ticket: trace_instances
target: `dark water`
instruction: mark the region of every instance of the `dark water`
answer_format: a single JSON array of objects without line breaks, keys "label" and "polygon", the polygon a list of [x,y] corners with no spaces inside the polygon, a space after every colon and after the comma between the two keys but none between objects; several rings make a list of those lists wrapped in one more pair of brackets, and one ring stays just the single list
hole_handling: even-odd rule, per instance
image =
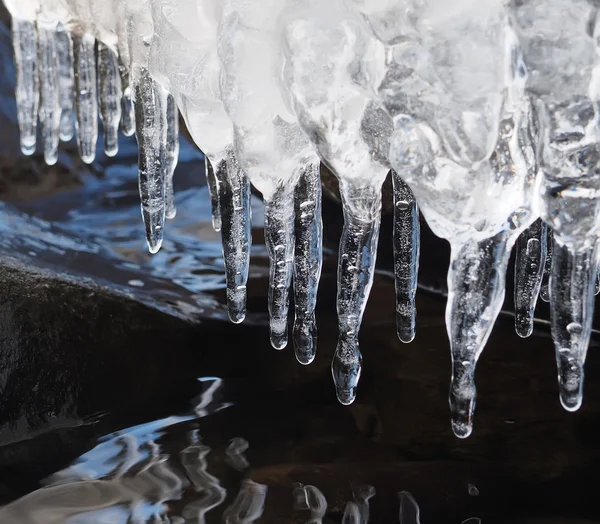
[{"label": "dark water", "polygon": [[[418,298],[418,335],[411,345],[401,345],[395,336],[393,283],[390,276],[390,218],[384,220],[378,273],[361,334],[365,368],[356,404],[346,408],[336,402],[328,366],[335,347],[335,248],[341,215],[334,204],[326,205],[327,247],[318,309],[319,349],[317,360],[306,368],[296,363],[291,348],[278,352],[269,347],[266,318],[267,260],[262,240],[262,208],[258,198],[253,202],[254,238],[247,321],[239,327],[228,324],[224,300],[224,276],[219,237],[212,230],[201,154],[184,139],[176,180],[178,217],[168,223],[162,251],[150,257],[144,244],[137,189],[135,140],[122,140],[119,156],[109,161],[102,154],[89,171],[75,160],[71,143],[60,156],[56,186],[71,171],[82,182],[51,188],[53,171],[31,162],[11,181],[23,191],[3,193],[8,201],[0,205],[0,255],[17,292],[4,295],[0,309],[35,309],[22,304],[40,304],[36,325],[27,333],[0,332],[3,405],[0,411],[0,524],[188,522],[251,522],[267,489],[260,523],[308,522],[312,513],[293,500],[297,484],[318,486],[328,504],[322,522],[341,522],[345,505],[362,486],[374,486],[370,523],[399,522],[399,491],[409,490],[419,504],[423,523],[458,523],[475,516],[486,522],[600,522],[597,492],[600,457],[600,362],[595,334],[588,359],[584,407],[576,414],[565,413],[558,404],[552,344],[546,322],[540,321],[532,338],[522,341],[514,333],[511,314],[502,315],[477,370],[479,399],[473,436],[464,442],[453,437],[449,427],[447,396],[450,366],[443,314],[444,296],[422,290]],[[16,158],[16,134],[8,31],[1,30],[0,61],[6,81],[1,85],[0,123],[3,176],[22,161]],[[437,288],[444,275],[448,249],[428,235],[424,238],[422,281],[424,288]],[[22,285],[31,274],[54,294],[53,281],[67,281],[73,302],[59,296],[49,312],[37,295],[39,288]],[[21,368],[7,349],[14,337],[30,359]],[[57,338],[51,324],[63,322],[71,327]],[[88,298],[91,283],[102,286],[103,292]],[[130,318],[141,318],[140,326],[122,327]],[[417,519],[407,511],[403,523],[412,524]],[[105,310],[112,321],[100,321]],[[548,318],[542,306],[539,318]]]}]

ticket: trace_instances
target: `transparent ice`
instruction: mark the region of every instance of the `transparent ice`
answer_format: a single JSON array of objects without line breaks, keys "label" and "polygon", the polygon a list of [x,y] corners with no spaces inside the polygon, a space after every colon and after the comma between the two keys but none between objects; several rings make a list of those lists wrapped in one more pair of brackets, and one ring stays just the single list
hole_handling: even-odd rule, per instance
[{"label": "transparent ice", "polygon": [[[230,319],[237,324],[245,319],[251,236],[250,185],[262,194],[265,206],[265,238],[270,258],[269,308],[271,344],[279,350],[287,345],[289,310],[292,292],[295,317],[291,336],[297,361],[307,365],[315,359],[317,294],[322,264],[321,163],[327,165],[339,182],[344,224],[339,247],[337,305],[339,337],[332,365],[336,394],[343,405],[355,401],[362,365],[358,334],[374,277],[385,178],[391,175],[394,231],[393,242],[397,333],[401,342],[412,342],[417,331],[416,298],[419,262],[420,215],[451,246],[446,321],[452,356],[450,403],[453,431],[461,438],[471,434],[476,397],[475,368],[504,300],[506,271],[512,247],[516,243],[514,298],[516,331],[522,338],[532,334],[537,298],[550,302],[561,402],[569,412],[582,403],[584,366],[593,320],[594,296],[600,289],[600,169],[598,3],[585,0],[331,0],[3,0],[12,17],[21,152],[31,156],[38,148],[48,165],[57,162],[61,142],[76,137],[81,160],[93,163],[100,129],[106,155],[117,155],[118,133],[135,134],[139,145],[139,187],[146,238],[152,254],[161,248],[166,220],[176,215],[173,179],[178,157],[180,116],[206,159],[214,229],[221,232]],[[230,521],[250,521],[261,513],[262,487],[248,482],[229,512]],[[344,522],[368,521],[368,491],[346,505]],[[406,519],[415,506],[405,493],[400,500]],[[241,465],[244,457],[232,448],[230,459]]]}]

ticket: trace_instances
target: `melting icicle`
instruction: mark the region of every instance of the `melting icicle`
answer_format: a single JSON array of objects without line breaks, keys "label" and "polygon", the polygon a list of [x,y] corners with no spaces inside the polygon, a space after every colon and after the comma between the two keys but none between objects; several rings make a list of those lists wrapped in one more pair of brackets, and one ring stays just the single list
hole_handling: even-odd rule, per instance
[{"label": "melting icicle", "polygon": [[281,187],[271,196],[264,199],[265,211],[265,241],[270,261],[270,272],[268,305],[270,317],[270,337],[271,345],[276,349],[283,349],[287,346],[288,330],[289,290],[292,277],[292,266],[294,254],[294,197],[293,188]]},{"label": "melting icicle", "polygon": [[340,242],[338,274],[337,306],[339,330],[339,338],[332,364],[332,373],[338,399],[342,404],[348,405],[354,401],[361,372],[362,356],[359,348],[358,337],[360,326],[373,280],[374,274],[381,215],[381,197],[380,190],[356,188],[341,182],[340,187],[344,213],[344,226]]},{"label": "melting icicle", "polygon": [[539,295],[541,299],[545,302],[550,302],[549,287],[549,281],[550,277],[554,243],[553,238],[553,233],[551,227],[546,227],[546,256],[544,262],[544,266],[542,282]]},{"label": "melting icicle", "polygon": [[259,519],[263,512],[267,491],[267,486],[256,483],[246,478],[242,483],[240,490],[236,498],[230,507],[226,509],[223,515],[223,520],[225,524],[250,524]]},{"label": "melting icicle", "polygon": [[41,133],[44,149],[45,162],[49,165],[54,165],[58,159],[59,132],[61,115],[61,109],[59,93],[59,86],[56,29],[54,25],[40,23],[37,27],[38,43],[39,79],[40,93],[39,112]]},{"label": "melting icicle", "polygon": [[75,92],[76,126],[76,131],[80,157],[86,163],[91,163],[95,158],[98,129],[98,116],[95,51],[95,38],[90,34],[84,33],[82,34],[73,34],[73,45]]},{"label": "melting icicle", "polygon": [[322,234],[320,166],[318,162],[307,165],[299,180],[295,190],[295,236],[294,281],[295,317],[293,329],[293,337],[295,354],[298,362],[305,365],[311,363],[315,358],[317,332],[315,314],[318,287],[322,265]]},{"label": "melting icicle", "polygon": [[61,111],[60,130],[60,139],[63,141],[70,141],[73,137],[73,110],[74,88],[72,46],[70,33],[66,30],[62,24],[59,23],[56,34],[56,45],[58,66],[59,88],[59,94]]},{"label": "melting icicle", "polygon": [[420,524],[420,509],[416,501],[411,493],[407,491],[403,491],[397,494],[400,502],[399,507],[399,524]]},{"label": "melting icicle", "polygon": [[161,148],[166,136],[165,123],[166,112],[161,108],[167,96],[160,86],[151,78],[147,69],[142,67],[139,71],[139,76],[134,83],[136,136],[138,144],[138,168],[142,215],[145,226],[147,242],[151,253],[157,253],[162,243],[165,218],[165,187],[164,172],[162,168]]},{"label": "melting icicle", "polygon": [[232,150],[228,150],[225,160],[217,161],[214,170],[214,177],[220,181],[218,185],[218,199],[221,203],[219,220],[222,221],[222,243],[227,285],[227,301],[230,320],[235,323],[241,323],[245,317],[246,299],[250,257],[251,233],[250,184],[239,165]]},{"label": "melting icicle", "polygon": [[500,232],[493,237],[479,241],[469,239],[463,244],[451,245],[451,262],[448,274],[448,299],[446,311],[446,324],[451,347],[452,363],[452,374],[449,400],[450,404],[452,428],[458,438],[467,438],[472,433],[472,419],[475,407],[476,393],[474,378],[476,363],[486,343],[504,300],[506,267],[510,256],[509,232]]},{"label": "melting icicle", "polygon": [[99,96],[100,114],[103,122],[104,140],[104,148],[107,156],[112,157],[116,155],[118,151],[118,132],[121,119],[121,101],[122,97],[121,84],[118,68],[118,59],[116,54],[107,46],[99,42],[97,52],[97,70],[99,89]]},{"label": "melting icicle", "polygon": [[347,502],[345,507],[344,512],[342,519],[342,524],[362,524],[359,508],[355,502]]},{"label": "melting icicle", "polygon": [[167,97],[166,116],[166,138],[165,173],[166,207],[166,218],[173,219],[176,215],[173,180],[175,169],[177,165],[179,153],[179,112],[174,98],[170,93]]},{"label": "melting icicle", "polygon": [[35,25],[31,22],[14,18],[12,28],[16,70],[16,95],[18,118],[20,133],[20,145],[22,153],[26,155],[31,155],[35,152],[37,127],[39,95],[38,90],[38,58]]},{"label": "melting icicle", "polygon": [[556,357],[558,368],[559,392],[561,404],[567,411],[576,411],[581,406],[583,393],[584,367],[592,326],[594,307],[594,285],[596,278],[596,247],[582,249],[572,252],[555,237],[550,281],[551,329],[556,351]]},{"label": "melting icicle", "polygon": [[408,186],[395,171],[392,171],[394,198],[394,257],[396,300],[396,322],[398,338],[405,343],[411,342],[415,338],[416,316],[415,299],[418,281],[418,274],[420,243],[420,236],[419,213],[414,195]]},{"label": "melting icicle", "polygon": [[218,177],[221,173],[219,170],[215,171],[210,161],[206,155],[205,157],[205,173],[211,201],[212,219],[212,223],[213,229],[217,232],[221,231],[221,215],[219,197],[219,185],[220,183]]},{"label": "melting icicle", "polygon": [[222,504],[226,498],[227,492],[220,484],[220,480],[207,472],[207,462],[206,458],[210,451],[210,447],[199,444],[194,444],[181,451],[180,456],[181,462],[185,469],[188,477],[197,491],[202,494],[200,497],[187,505],[183,510],[182,514],[186,522],[195,522],[199,524],[204,524],[206,520],[205,516],[208,512]]},{"label": "melting icicle", "polygon": [[517,242],[514,278],[515,330],[519,336],[525,338],[530,336],[533,331],[535,307],[540,290],[546,258],[546,226],[539,218],[520,235]]}]

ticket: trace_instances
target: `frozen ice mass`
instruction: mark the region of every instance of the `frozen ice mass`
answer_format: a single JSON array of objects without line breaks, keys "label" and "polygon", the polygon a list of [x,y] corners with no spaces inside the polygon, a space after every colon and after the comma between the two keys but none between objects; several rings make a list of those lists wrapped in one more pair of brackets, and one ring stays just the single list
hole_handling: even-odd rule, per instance
[{"label": "frozen ice mass", "polygon": [[[179,114],[206,159],[214,227],[222,236],[229,316],[234,324],[244,321],[251,240],[250,187],[262,193],[265,209],[265,240],[270,259],[269,313],[271,345],[279,350],[287,346],[290,329],[296,359],[310,365],[317,351],[316,300],[322,264],[321,162],[338,178],[345,223],[339,246],[337,301],[339,337],[331,368],[338,400],[349,405],[356,397],[362,365],[359,331],[373,281],[382,210],[382,186],[392,176],[397,335],[404,344],[418,336],[415,303],[419,262],[420,214],[435,234],[451,244],[446,322],[453,364],[449,398],[453,433],[462,438],[471,435],[476,401],[475,369],[504,301],[507,265],[514,245],[516,254],[514,298],[516,332],[523,338],[532,334],[537,297],[550,303],[560,400],[566,411],[578,410],[583,398],[584,370],[599,279],[600,183],[600,5],[591,0],[260,0],[3,0],[12,16],[21,151],[28,156],[39,148],[48,164],[56,163],[58,143],[76,137],[82,161],[92,163],[100,139],[108,156],[117,154],[119,132],[138,137],[141,210],[149,251],[158,252],[169,220],[175,216],[173,176],[178,156]],[[364,522],[370,494],[364,494],[346,507],[344,522]],[[317,523],[324,502],[307,487],[302,492]],[[292,301],[294,321],[287,325]]]}]

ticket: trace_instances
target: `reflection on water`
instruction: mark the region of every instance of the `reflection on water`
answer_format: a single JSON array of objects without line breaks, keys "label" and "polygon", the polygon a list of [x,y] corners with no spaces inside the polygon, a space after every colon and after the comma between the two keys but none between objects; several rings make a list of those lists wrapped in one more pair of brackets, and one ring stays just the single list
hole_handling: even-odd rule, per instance
[{"label": "reflection on water", "polygon": [[[96,446],[71,465],[48,478],[45,486],[1,508],[0,523],[37,524],[200,524],[219,521],[228,524],[250,524],[260,519],[267,505],[268,486],[245,477],[237,481],[238,488],[227,486],[209,469],[222,463],[238,473],[248,469],[249,463],[244,453],[249,449],[249,443],[241,437],[233,438],[225,449],[215,450],[203,443],[199,429],[186,430],[186,445],[177,453],[168,453],[161,442],[172,427],[182,426],[230,407],[222,398],[223,381],[215,376],[198,379],[205,387],[191,413],[183,416],[172,416],[115,432],[100,438]],[[289,521],[316,524],[327,522],[327,498],[317,486],[296,483],[290,492],[289,505],[290,516],[299,516]],[[370,501],[376,494],[374,486],[359,486],[352,492],[352,499],[345,504],[341,524],[367,524],[370,520]],[[411,493],[402,490],[399,495],[399,511],[398,520],[400,524],[420,524],[420,508]],[[462,524],[478,524],[481,519],[471,518]],[[298,515],[309,513],[307,518]]]}]

